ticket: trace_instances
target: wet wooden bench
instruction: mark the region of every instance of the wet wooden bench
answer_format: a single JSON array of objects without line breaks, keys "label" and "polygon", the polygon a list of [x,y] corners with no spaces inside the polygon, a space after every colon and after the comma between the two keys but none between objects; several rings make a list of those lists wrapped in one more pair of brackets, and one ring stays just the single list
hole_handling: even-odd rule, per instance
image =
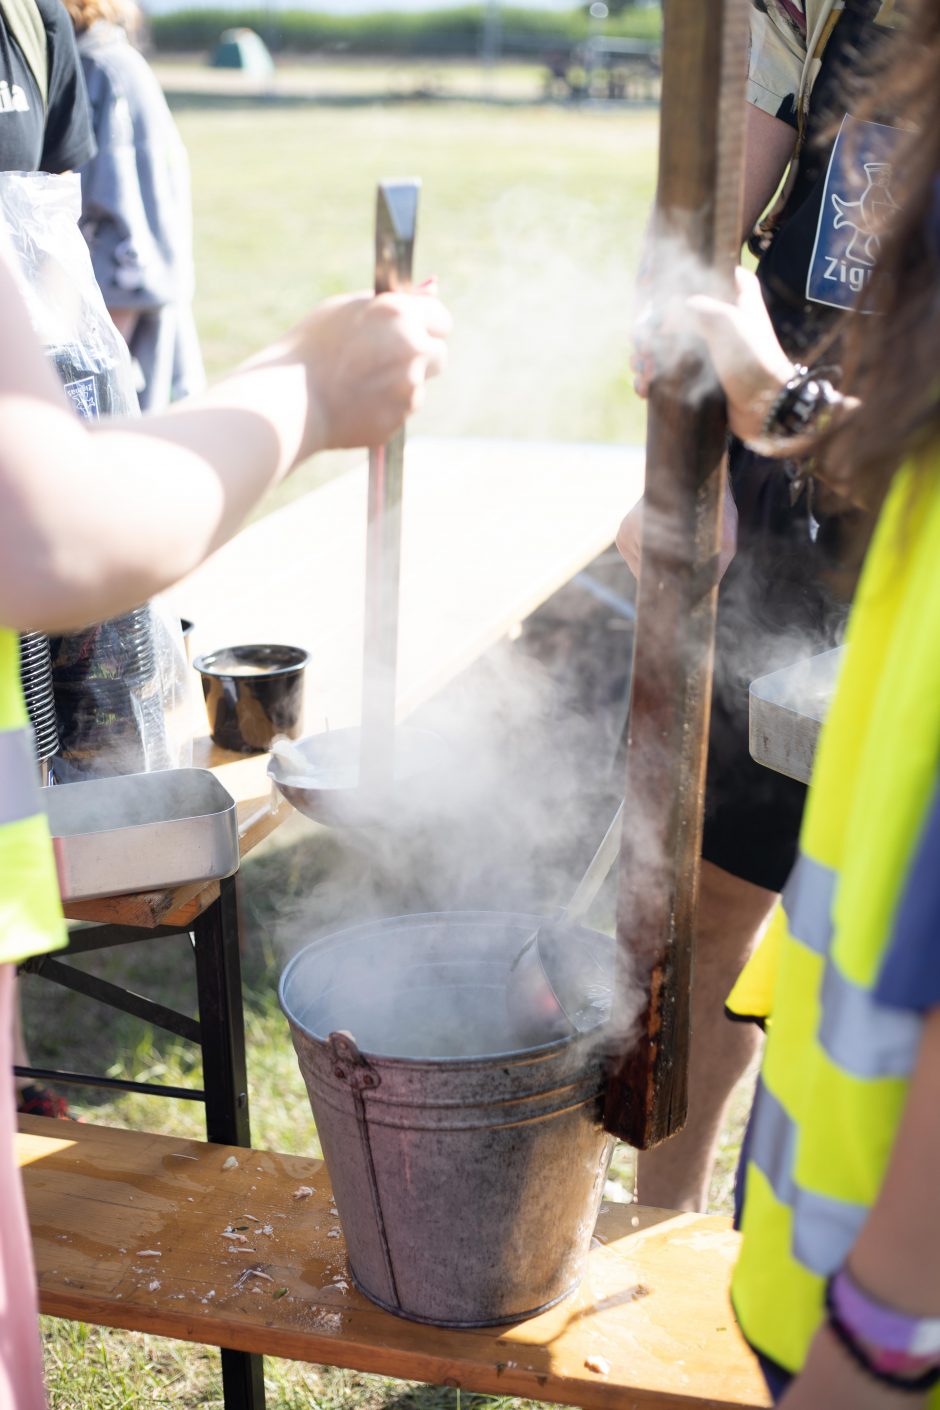
[{"label": "wet wooden bench", "polygon": [[580,1293],[540,1317],[509,1327],[458,1333],[415,1324],[383,1312],[358,1293],[351,1284],[341,1232],[323,1163],[299,1157],[40,1118],[22,1118],[18,1149],[32,1228],[42,1311],[50,1315],[251,1352],[501,1395],[516,1395],[599,1410],[761,1410],[770,1404],[758,1367],[735,1326],[727,1288],[738,1241],[727,1219],[605,1204]]}]

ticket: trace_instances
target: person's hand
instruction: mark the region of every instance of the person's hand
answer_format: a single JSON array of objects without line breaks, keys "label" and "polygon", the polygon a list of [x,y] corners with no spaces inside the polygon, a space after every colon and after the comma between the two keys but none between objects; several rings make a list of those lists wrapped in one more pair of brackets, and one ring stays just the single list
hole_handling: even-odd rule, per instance
[{"label": "person's hand", "polygon": [[633,346],[630,364],[633,375],[633,389],[637,396],[644,400],[648,399],[651,384],[656,368],[656,362],[654,350],[658,321],[656,312],[652,303],[647,301],[636,316],[632,331]]},{"label": "person's hand", "polygon": [[[644,501],[640,500],[622,521],[616,537],[616,546],[635,577],[639,580],[643,531]],[[726,481],[722,509],[722,534],[719,552],[718,579],[722,579],[736,552],[738,515],[737,508],[729,486]]]},{"label": "person's hand", "polygon": [[642,542],[643,516],[643,500],[641,499],[626,516],[621,523],[616,538],[616,545],[622,557],[636,579],[639,579]]},{"label": "person's hand", "polygon": [[307,367],[312,419],[319,419],[313,438],[321,449],[382,445],[423,400],[426,380],[442,371],[446,361],[446,341],[451,325],[449,314],[431,290],[411,294],[359,295],[327,299],[293,333],[296,354]]},{"label": "person's hand", "polygon": [[731,303],[706,295],[694,295],[686,302],[707,345],[714,368],[727,397],[729,427],[740,439],[751,442],[758,439],[773,402],[793,373],[793,366],[778,341],[764,303],[759,283],[754,274],[739,268],[735,275],[736,297]]}]

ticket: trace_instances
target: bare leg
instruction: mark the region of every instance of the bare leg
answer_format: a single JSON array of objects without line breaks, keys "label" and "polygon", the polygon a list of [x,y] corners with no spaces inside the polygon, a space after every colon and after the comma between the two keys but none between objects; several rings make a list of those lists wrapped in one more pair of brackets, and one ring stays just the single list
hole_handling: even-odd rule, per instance
[{"label": "bare leg", "polygon": [[725,1110],[733,1088],[754,1058],[760,1042],[760,1032],[753,1024],[729,1022],[724,1013],[724,1002],[767,920],[777,896],[704,860],[701,865],[697,930],[695,943],[689,1087],[689,1117],[683,1130],[662,1145],[638,1157],[638,1197],[644,1204],[680,1210],[703,1210]]},{"label": "bare leg", "polygon": [[[29,1066],[29,1060],[22,1025],[19,983],[15,976],[11,981],[12,987],[12,1003],[13,1025],[12,1040],[13,1064],[17,1066]],[[32,1079],[16,1076],[14,1080],[15,1089],[18,1094],[30,1085]]]},{"label": "bare leg", "polygon": [[[35,1278],[28,1222],[14,1153],[15,1113],[12,1089],[4,1082],[0,1087],[0,1406],[7,1410],[43,1410],[46,1404],[42,1382],[42,1365]],[[13,996],[14,974],[12,965],[0,965],[0,1067],[8,1071],[13,1062]]]}]

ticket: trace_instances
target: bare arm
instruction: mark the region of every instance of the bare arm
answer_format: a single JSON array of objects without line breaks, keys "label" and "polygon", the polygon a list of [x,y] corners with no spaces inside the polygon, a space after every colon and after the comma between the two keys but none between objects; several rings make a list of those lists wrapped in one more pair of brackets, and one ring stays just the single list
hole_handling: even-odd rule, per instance
[{"label": "bare arm", "polygon": [[89,429],[73,415],[38,346],[9,271],[0,258],[0,298],[5,336],[0,347],[0,623],[19,629],[67,629],[100,620],[141,602],[182,576],[233,534],[262,494],[299,461],[325,447],[382,443],[419,401],[424,378],[440,369],[449,319],[435,297],[364,296],[328,301],[283,339],[206,393],[158,417]]},{"label": "bare arm", "polygon": [[742,230],[742,243],[748,238],[755,224],[766,209],[778,188],[794,151],[797,134],[793,127],[752,104],[747,107]]},{"label": "bare arm", "polygon": [[[850,1256],[848,1265],[862,1287],[875,1299],[916,1317],[940,1317],[940,1224],[935,1206],[940,1176],[940,1008],[928,1016],[916,1067],[884,1183]],[[827,1330],[817,1334],[805,1370],[781,1404],[791,1410],[889,1410],[906,1405],[909,1410],[919,1410],[926,1398],[881,1386],[855,1367]]]}]

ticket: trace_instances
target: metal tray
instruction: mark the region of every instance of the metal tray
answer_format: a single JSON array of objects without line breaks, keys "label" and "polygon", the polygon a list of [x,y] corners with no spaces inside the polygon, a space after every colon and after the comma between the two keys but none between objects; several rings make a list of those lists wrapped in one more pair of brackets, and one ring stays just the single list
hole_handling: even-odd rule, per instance
[{"label": "metal tray", "polygon": [[819,734],[830,705],[844,649],[840,647],[800,661],[755,680],[749,689],[749,748],[755,761],[801,782],[809,781]]},{"label": "metal tray", "polygon": [[209,770],[178,769],[55,785],[41,790],[51,829],[62,899],[70,901],[168,888],[229,877],[238,869],[239,851],[235,800]]}]

